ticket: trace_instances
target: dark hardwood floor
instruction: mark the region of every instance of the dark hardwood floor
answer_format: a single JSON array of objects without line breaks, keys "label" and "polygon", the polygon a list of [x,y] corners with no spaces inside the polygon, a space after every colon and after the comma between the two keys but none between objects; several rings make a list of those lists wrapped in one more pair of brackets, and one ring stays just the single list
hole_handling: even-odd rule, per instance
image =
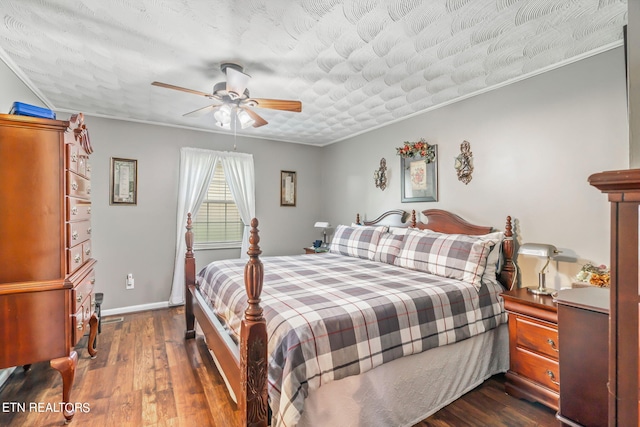
[{"label": "dark hardwood floor", "polygon": [[[237,426],[239,421],[237,412],[215,367],[202,339],[184,341],[184,315],[181,307],[122,315],[123,321],[111,322],[119,316],[103,319],[102,332],[98,337],[98,356],[92,361],[86,351],[86,337],[82,339],[77,348],[79,358],[71,400],[82,408],[75,415],[71,426],[199,426]],[[553,411],[543,406],[512,398],[504,393],[504,375],[496,375],[474,390],[417,425],[421,427],[432,426],[559,426]],[[0,426],[41,427],[63,425],[63,416],[51,406],[47,409],[47,405],[61,402],[61,376],[46,363],[37,363],[27,373],[20,368],[16,369],[0,392]],[[43,411],[29,411],[32,406]],[[24,404],[25,411],[20,410],[19,404]]]}]

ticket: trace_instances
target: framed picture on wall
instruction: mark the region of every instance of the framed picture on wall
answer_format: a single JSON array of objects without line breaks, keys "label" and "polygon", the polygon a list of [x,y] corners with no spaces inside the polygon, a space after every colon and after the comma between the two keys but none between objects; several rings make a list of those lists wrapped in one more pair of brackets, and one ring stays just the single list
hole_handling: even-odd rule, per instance
[{"label": "framed picture on wall", "polygon": [[436,154],[434,159],[428,163],[425,158],[420,156],[408,157],[401,157],[401,202],[429,202],[438,200],[437,183],[437,146],[433,145]]},{"label": "framed picture on wall", "polygon": [[296,172],[294,171],[281,171],[281,185],[280,206],[296,206],[297,191]]},{"label": "framed picture on wall", "polygon": [[120,158],[111,158],[110,177],[110,205],[137,205],[137,160]]}]

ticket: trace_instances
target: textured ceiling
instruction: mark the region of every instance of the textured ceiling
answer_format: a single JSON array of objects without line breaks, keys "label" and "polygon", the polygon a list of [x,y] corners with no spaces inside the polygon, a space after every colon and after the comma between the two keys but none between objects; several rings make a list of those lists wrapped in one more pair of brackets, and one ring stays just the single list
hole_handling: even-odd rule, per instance
[{"label": "textured ceiling", "polygon": [[241,64],[252,78],[248,86],[252,97],[302,100],[302,113],[255,109],[269,124],[260,128],[238,129],[238,134],[319,145],[334,142],[421,112],[621,44],[622,29],[627,20],[627,0],[213,0],[0,0],[0,56],[51,108],[62,111],[219,131],[211,114],[196,118],[181,115],[214,103],[205,97],[152,86],[151,81],[159,81],[210,93],[214,84],[225,79],[218,66],[225,61]]}]

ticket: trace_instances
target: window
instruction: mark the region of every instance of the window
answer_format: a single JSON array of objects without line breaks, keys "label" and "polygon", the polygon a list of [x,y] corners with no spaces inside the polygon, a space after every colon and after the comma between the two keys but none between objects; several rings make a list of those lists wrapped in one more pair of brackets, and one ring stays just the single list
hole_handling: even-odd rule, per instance
[{"label": "window", "polygon": [[198,248],[217,247],[239,247],[243,235],[244,225],[240,217],[238,210],[225,179],[222,162],[218,161],[205,198],[197,213],[193,222],[193,229],[195,242]]}]

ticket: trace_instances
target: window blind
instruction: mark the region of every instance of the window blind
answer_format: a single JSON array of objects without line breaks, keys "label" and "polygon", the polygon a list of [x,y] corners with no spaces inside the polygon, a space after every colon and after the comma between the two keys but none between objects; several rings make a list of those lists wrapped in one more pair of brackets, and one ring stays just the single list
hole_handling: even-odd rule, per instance
[{"label": "window blind", "polygon": [[244,225],[240,218],[239,213],[224,176],[224,172],[222,162],[218,162],[211,181],[209,185],[206,197],[198,211],[193,222],[193,230],[196,243],[208,243],[241,241]]}]

